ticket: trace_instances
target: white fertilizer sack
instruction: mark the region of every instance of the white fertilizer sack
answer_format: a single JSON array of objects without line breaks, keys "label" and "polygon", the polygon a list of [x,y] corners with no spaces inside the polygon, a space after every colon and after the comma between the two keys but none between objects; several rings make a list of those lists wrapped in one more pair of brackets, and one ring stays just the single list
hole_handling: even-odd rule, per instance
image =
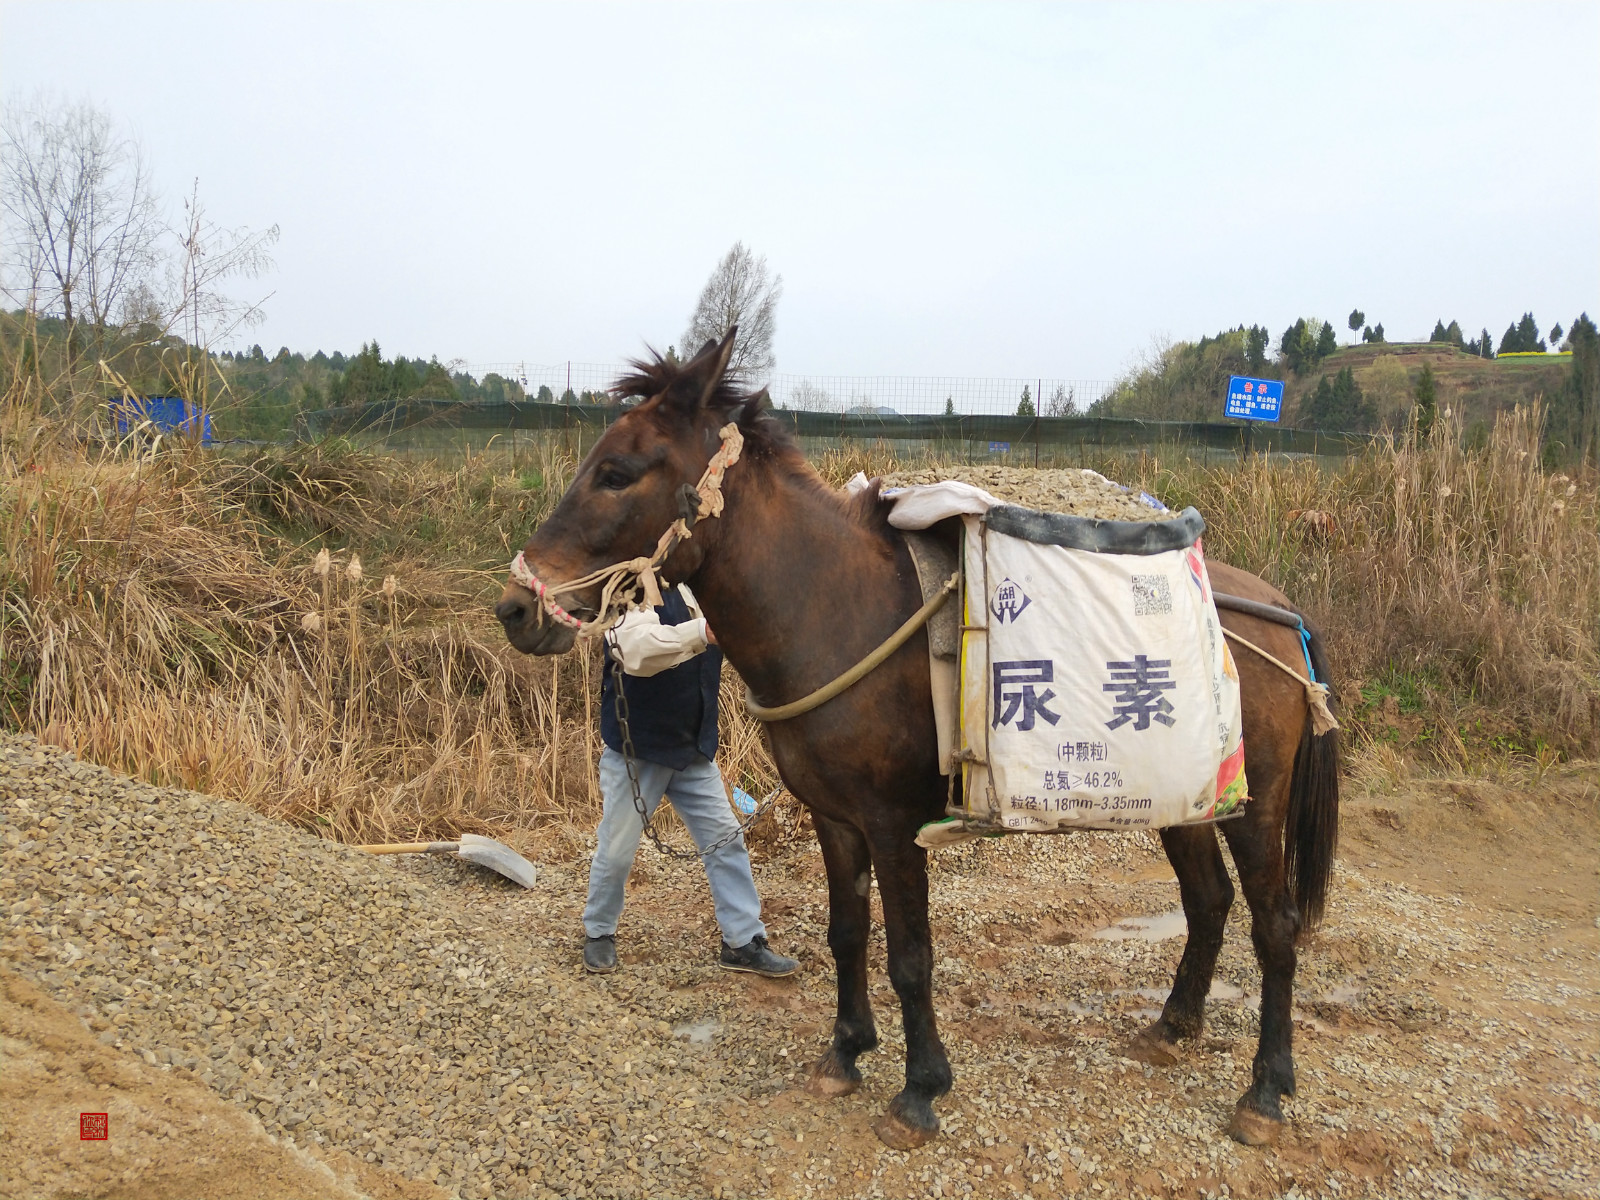
[{"label": "white fertilizer sack", "polygon": [[965,585],[961,662],[961,737],[967,753],[964,817],[974,825],[1013,831],[1167,826],[1213,820],[1234,810],[1248,795],[1243,762],[1238,675],[1218,622],[1199,535],[1204,523],[1192,509],[1173,520],[1142,522],[1104,521],[997,505],[981,516],[965,515]]}]

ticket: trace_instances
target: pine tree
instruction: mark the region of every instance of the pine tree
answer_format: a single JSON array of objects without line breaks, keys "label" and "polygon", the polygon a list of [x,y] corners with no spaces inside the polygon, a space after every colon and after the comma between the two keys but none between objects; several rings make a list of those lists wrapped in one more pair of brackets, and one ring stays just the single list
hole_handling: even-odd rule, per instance
[{"label": "pine tree", "polygon": [[1559,347],[1565,332],[1559,320],[1549,331],[1549,339],[1550,345]]},{"label": "pine tree", "polygon": [[1336,335],[1330,323],[1323,323],[1317,342],[1317,356],[1319,360],[1333,354],[1337,349]]},{"label": "pine tree", "polygon": [[1020,417],[1034,417],[1036,413],[1030,387],[1025,384],[1016,413]]},{"label": "pine tree", "polygon": [[947,396],[944,412],[944,416],[952,416],[957,415],[953,402],[953,396]]},{"label": "pine tree", "polygon": [[1436,388],[1431,366],[1425,363],[1414,390],[1418,436],[1426,437],[1431,432],[1437,415]]},{"label": "pine tree", "polygon": [[1492,359],[1495,357],[1492,338],[1487,328],[1483,328],[1481,332],[1479,344],[1480,348],[1479,352],[1484,359]]},{"label": "pine tree", "polygon": [[1531,312],[1524,314],[1517,326],[1518,337],[1522,349],[1526,352],[1543,352],[1546,348],[1544,341],[1540,338],[1537,324]]},{"label": "pine tree", "polygon": [[1457,321],[1452,320],[1445,332],[1445,340],[1458,348],[1462,348],[1464,344],[1462,331]]},{"label": "pine tree", "polygon": [[1301,420],[1318,429],[1345,431],[1359,431],[1369,428],[1376,419],[1375,405],[1367,399],[1354,377],[1353,370],[1347,367],[1339,371],[1331,381],[1327,375],[1322,376],[1316,388],[1301,400]]},{"label": "pine tree", "polygon": [[1430,342],[1444,342],[1449,340],[1445,325],[1441,319],[1436,320],[1436,325],[1429,339]]},{"label": "pine tree", "polygon": [[1265,327],[1253,325],[1246,331],[1245,346],[1246,368],[1253,373],[1259,373],[1265,365],[1267,347],[1270,341],[1270,335]]}]

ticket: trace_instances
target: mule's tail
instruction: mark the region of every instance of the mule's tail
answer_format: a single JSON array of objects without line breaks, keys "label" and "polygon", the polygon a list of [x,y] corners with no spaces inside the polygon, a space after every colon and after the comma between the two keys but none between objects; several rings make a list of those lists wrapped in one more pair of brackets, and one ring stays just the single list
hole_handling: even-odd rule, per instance
[{"label": "mule's tail", "polygon": [[[1339,775],[1338,729],[1315,735],[1309,712],[1295,759],[1284,834],[1287,883],[1301,918],[1303,931],[1313,930],[1321,923],[1338,839]],[[1318,681],[1332,686],[1325,647],[1316,629],[1307,622],[1309,656]]]}]

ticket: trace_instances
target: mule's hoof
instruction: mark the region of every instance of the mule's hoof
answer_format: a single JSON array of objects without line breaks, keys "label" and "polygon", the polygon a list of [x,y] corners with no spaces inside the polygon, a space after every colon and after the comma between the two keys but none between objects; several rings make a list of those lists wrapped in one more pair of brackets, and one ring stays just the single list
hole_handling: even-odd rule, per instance
[{"label": "mule's hoof", "polygon": [[1241,1099],[1227,1128],[1228,1134],[1235,1140],[1247,1146],[1266,1146],[1276,1142],[1286,1123],[1281,1119],[1275,1119],[1260,1113]]},{"label": "mule's hoof", "polygon": [[1151,1030],[1146,1030],[1135,1037],[1122,1051],[1124,1057],[1156,1067],[1167,1067],[1175,1064],[1181,1059],[1177,1045]]},{"label": "mule's hoof", "polygon": [[893,1113],[888,1113],[872,1124],[872,1129],[884,1144],[890,1148],[900,1151],[908,1151],[921,1147],[934,1137],[938,1131],[937,1123],[931,1130],[920,1130],[908,1124]]},{"label": "mule's hoof", "polygon": [[836,1074],[828,1068],[819,1064],[813,1068],[805,1085],[805,1092],[815,1097],[831,1099],[847,1096],[855,1092],[859,1086],[859,1080]]}]

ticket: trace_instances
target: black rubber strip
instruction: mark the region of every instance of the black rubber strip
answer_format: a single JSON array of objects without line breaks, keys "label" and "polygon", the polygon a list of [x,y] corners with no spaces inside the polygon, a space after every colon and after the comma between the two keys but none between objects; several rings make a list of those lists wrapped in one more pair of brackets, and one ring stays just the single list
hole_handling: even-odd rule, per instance
[{"label": "black rubber strip", "polygon": [[1299,629],[1303,627],[1302,619],[1298,614],[1280,607],[1232,595],[1214,591],[1213,596],[1218,609],[1229,609],[1292,628]]},{"label": "black rubber strip", "polygon": [[1037,511],[1014,505],[998,505],[989,510],[985,518],[988,527],[996,532],[1038,544],[1057,545],[1072,549],[1103,553],[1148,555],[1189,548],[1202,534],[1206,525],[1201,515],[1194,507],[1185,508],[1176,518],[1159,521],[1116,521]]}]

